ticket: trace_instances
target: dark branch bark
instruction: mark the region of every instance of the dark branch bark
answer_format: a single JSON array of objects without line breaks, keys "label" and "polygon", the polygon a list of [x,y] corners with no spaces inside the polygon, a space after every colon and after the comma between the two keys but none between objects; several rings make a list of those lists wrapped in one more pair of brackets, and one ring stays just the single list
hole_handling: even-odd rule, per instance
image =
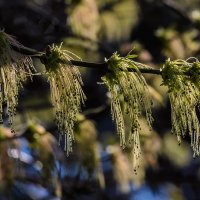
[{"label": "dark branch bark", "polygon": [[[102,63],[96,63],[81,61],[75,60],[71,60],[71,63],[76,66],[82,67],[86,67],[100,70],[105,71],[109,70],[108,69],[108,66],[106,62]],[[22,46],[20,47],[12,45],[13,50],[18,52],[29,56],[34,57],[41,59],[45,54],[44,52],[40,52],[36,50],[26,47]],[[141,68],[140,71],[141,73],[148,74],[154,74],[161,75],[161,71],[158,69],[145,68]],[[135,71],[131,69],[128,71],[132,72]]]},{"label": "dark branch bark", "polygon": [[[95,63],[83,61],[73,60],[69,61],[74,65],[76,66],[83,67],[91,68],[99,70],[106,72],[108,71],[108,65],[106,62],[102,63]],[[43,57],[44,59],[45,53],[46,52],[40,52],[36,50],[26,47],[22,46],[20,47],[12,45],[13,50],[18,52],[29,56],[38,58],[38,59],[42,60]],[[155,69],[148,67],[150,68],[142,68],[143,64],[137,63],[142,67],[139,69],[141,73],[146,74],[162,75],[162,70],[160,69]],[[185,75],[189,76],[191,75],[186,72],[185,73],[177,74],[180,75]],[[127,70],[130,72],[134,72],[134,70],[132,69]]]}]

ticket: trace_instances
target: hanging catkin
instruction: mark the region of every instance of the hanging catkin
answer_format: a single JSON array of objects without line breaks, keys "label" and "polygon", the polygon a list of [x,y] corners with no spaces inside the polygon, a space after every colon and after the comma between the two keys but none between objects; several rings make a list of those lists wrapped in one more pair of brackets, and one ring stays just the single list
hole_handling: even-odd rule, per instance
[{"label": "hanging catkin", "polygon": [[51,52],[46,59],[45,65],[46,69],[46,73],[50,84],[51,96],[51,100],[55,110],[56,120],[60,134],[60,140],[63,135],[65,144],[64,150],[65,150],[68,156],[72,149],[72,143],[74,139],[74,135],[73,131],[74,127],[74,123],[79,112],[80,111],[81,103],[85,103],[84,102],[86,98],[83,92],[81,85],[83,84],[80,73],[77,67],[73,66],[70,60],[75,59],[73,58],[80,59],[70,52],[65,50],[61,50],[61,46],[53,46],[49,48]]},{"label": "hanging catkin", "polygon": [[7,34],[2,31],[0,31],[0,122],[3,123],[2,114],[3,116],[3,103],[5,102],[7,106],[7,112],[9,119],[9,123],[11,126],[12,131],[14,131],[13,126],[14,117],[16,113],[16,107],[18,103],[18,100],[19,88],[22,87],[22,83],[27,80],[27,76],[32,76],[32,71],[34,70],[35,71],[32,61],[31,57],[27,56],[24,55],[13,50],[12,48],[13,44],[16,48],[24,47],[19,43],[14,39],[14,38]]},{"label": "hanging catkin", "polygon": [[[164,65],[162,70],[163,84],[168,87],[168,93],[171,106],[172,132],[177,135],[178,142],[181,143],[182,136],[184,138],[187,132],[188,132],[191,138],[191,145],[194,152],[194,157],[200,154],[199,143],[200,132],[199,121],[196,112],[197,105],[199,104],[199,89],[197,86],[197,82],[195,82],[196,78],[195,77],[194,69],[191,68],[191,64],[187,62],[182,60],[178,60],[172,61],[169,58]],[[186,71],[188,74],[187,76]]]},{"label": "hanging catkin", "polygon": [[[142,114],[142,111],[145,110],[148,123],[150,127],[152,122],[151,109],[151,100],[148,94],[148,87],[146,82],[139,70],[139,66],[132,60],[127,57],[123,58],[116,53],[107,61],[108,65],[108,72],[102,79],[108,88],[111,96],[111,111],[113,120],[116,122],[117,132],[120,137],[120,145],[124,148],[127,146],[132,148],[133,163],[135,171],[138,166],[138,159],[141,152],[140,146],[139,133],[140,127],[139,118]],[[129,126],[128,130],[125,122],[125,118],[128,118]],[[132,68],[133,72],[129,72]]]}]

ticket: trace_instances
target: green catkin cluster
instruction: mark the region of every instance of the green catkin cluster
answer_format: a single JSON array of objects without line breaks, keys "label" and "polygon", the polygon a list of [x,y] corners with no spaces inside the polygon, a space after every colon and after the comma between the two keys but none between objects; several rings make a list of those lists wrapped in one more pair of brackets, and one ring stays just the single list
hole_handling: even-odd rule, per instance
[{"label": "green catkin cluster", "polygon": [[60,132],[60,137],[59,141],[64,134],[65,147],[64,148],[68,156],[72,149],[72,143],[74,139],[74,135],[73,131],[74,127],[74,123],[77,115],[80,111],[81,103],[85,103],[84,102],[86,98],[84,94],[81,86],[83,84],[80,73],[77,67],[73,66],[70,60],[75,59],[73,58],[80,59],[70,52],[66,50],[62,50],[61,46],[54,46],[50,47],[50,52],[45,63],[46,71],[50,85],[51,95],[51,100],[55,110],[56,120],[57,125]]},{"label": "green catkin cluster", "polygon": [[[195,58],[195,62],[191,64],[191,66],[188,71],[189,76],[190,74],[190,78],[191,82],[199,89],[200,92],[200,62],[196,59]],[[200,101],[200,98],[199,99]]]},{"label": "green catkin cluster", "polygon": [[[145,110],[148,123],[151,128],[152,121],[151,104],[151,100],[148,95],[148,87],[146,82],[139,70],[140,66],[135,62],[127,57],[121,57],[116,53],[107,61],[108,65],[108,72],[102,79],[108,88],[111,96],[111,111],[113,120],[116,122],[117,132],[120,137],[120,144],[123,148],[127,147],[132,149],[133,162],[134,170],[136,170],[138,166],[138,160],[141,153],[140,145],[139,134],[140,127],[139,118],[142,114],[142,111]],[[129,130],[126,130],[125,120],[128,121],[127,125],[129,125]],[[129,72],[132,68],[133,72]]]},{"label": "green catkin cluster", "polygon": [[199,103],[199,88],[198,84],[200,83],[197,79],[197,75],[194,70],[194,64],[192,64],[182,60],[171,61],[168,59],[162,69],[163,85],[168,86],[168,90],[169,98],[171,106],[172,131],[177,135],[178,142],[181,143],[181,138],[185,136],[188,131],[191,138],[191,146],[194,152],[194,157],[200,154],[199,142],[200,136],[200,126],[196,112],[196,109]]},{"label": "green catkin cluster", "polygon": [[32,61],[31,57],[15,52],[12,48],[12,44],[16,47],[21,47],[23,46],[14,39],[14,38],[7,34],[2,31],[0,31],[0,123],[3,123],[2,114],[3,116],[3,103],[5,102],[7,105],[7,111],[9,118],[9,123],[11,126],[12,131],[14,132],[13,125],[14,117],[16,113],[16,107],[18,103],[18,98],[19,88],[22,87],[22,83],[27,80],[27,76],[31,77],[32,73],[32,70],[35,70]]}]

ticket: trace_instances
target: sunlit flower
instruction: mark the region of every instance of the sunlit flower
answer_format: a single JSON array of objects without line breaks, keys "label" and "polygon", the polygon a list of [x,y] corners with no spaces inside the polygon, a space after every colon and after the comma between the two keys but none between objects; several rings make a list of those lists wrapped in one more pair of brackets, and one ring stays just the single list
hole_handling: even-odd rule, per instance
[{"label": "sunlit flower", "polygon": [[19,88],[22,87],[22,83],[27,80],[27,76],[31,77],[32,73],[31,71],[34,70],[31,57],[23,55],[23,54],[17,52],[12,49],[12,44],[16,47],[21,47],[23,46],[14,39],[14,38],[7,34],[2,31],[0,31],[0,122],[2,123],[3,121],[2,116],[3,112],[3,108],[2,104],[5,102],[7,105],[7,111],[9,118],[9,123],[11,126],[12,132],[13,130],[13,126],[14,116],[16,113],[16,107],[18,103],[18,98]]},{"label": "sunlit flower", "polygon": [[[139,133],[140,127],[139,118],[142,114],[143,109],[146,113],[147,120],[150,127],[152,122],[151,109],[151,100],[148,95],[148,87],[146,82],[139,70],[140,66],[135,62],[127,57],[124,58],[115,53],[107,62],[108,64],[108,73],[102,78],[108,89],[111,95],[111,108],[112,116],[113,120],[115,120],[117,128],[117,132],[120,137],[120,145],[124,148],[127,146],[132,147],[133,153],[133,160],[134,168],[137,168],[138,159],[141,152],[140,146]],[[125,119],[128,122],[125,125]],[[129,72],[132,68],[133,72]]]},{"label": "sunlit flower", "polygon": [[74,139],[74,132],[73,134],[74,124],[75,120],[78,113],[80,111],[81,103],[84,103],[85,98],[86,98],[82,90],[81,85],[83,84],[80,73],[77,67],[73,66],[70,60],[75,59],[73,58],[79,59],[77,56],[66,50],[61,50],[61,46],[53,46],[49,49],[50,52],[46,59],[45,65],[50,86],[51,94],[51,100],[55,110],[56,120],[60,134],[60,140],[63,134],[64,136],[65,144],[65,148],[64,148],[68,155],[72,150],[72,142]]},{"label": "sunlit flower", "polygon": [[190,76],[190,80],[200,91],[200,62],[196,59],[195,58],[195,62],[192,63],[190,68],[188,69],[188,73]]},{"label": "sunlit flower", "polygon": [[168,92],[171,108],[172,132],[176,134],[179,143],[181,143],[181,138],[185,136],[188,131],[191,138],[191,145],[194,152],[194,156],[199,155],[200,151],[199,146],[199,142],[200,130],[198,118],[196,112],[196,108],[198,104],[199,100],[199,90],[195,83],[189,75],[183,74],[191,70],[191,64],[185,61],[181,60],[171,61],[168,59],[162,69],[163,85],[168,86]]}]

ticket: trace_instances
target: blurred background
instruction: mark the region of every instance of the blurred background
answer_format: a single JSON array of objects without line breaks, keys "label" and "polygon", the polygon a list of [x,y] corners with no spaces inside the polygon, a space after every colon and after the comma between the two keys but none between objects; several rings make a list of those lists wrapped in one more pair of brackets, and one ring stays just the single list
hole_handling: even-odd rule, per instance
[{"label": "blurred background", "polygon": [[[190,138],[186,137],[179,147],[177,143],[176,136],[171,134],[170,107],[167,95],[167,89],[161,85],[162,81],[161,77],[157,75],[149,75],[145,76],[150,88],[150,93],[154,102],[153,109],[154,122],[152,132],[148,128],[145,118],[141,118],[142,129],[140,135],[142,150],[139,169],[135,175],[127,155],[119,146],[119,139],[116,134],[115,126],[111,119],[109,95],[105,86],[100,83],[102,74],[100,70],[80,68],[84,82],[84,88],[87,98],[86,104],[75,125],[75,135],[76,139],[73,152],[68,158],[58,144],[58,134],[54,119],[53,109],[50,100],[49,85],[45,76],[35,76],[33,80],[26,83],[20,93],[18,110],[15,122],[17,134],[14,138],[5,120],[5,127],[0,127],[0,200],[55,200],[60,199],[81,200],[200,200],[200,158],[193,159],[193,154],[190,147]],[[200,58],[200,5],[198,0],[62,0],[0,0],[0,28],[9,34],[14,35],[19,42],[26,46],[43,52],[46,46],[53,43],[59,44],[63,41],[63,47],[75,53],[85,61],[102,62],[116,51],[124,57],[134,46],[134,52],[138,55],[137,60],[155,68],[161,68],[163,63],[168,57],[172,59],[194,57]],[[38,71],[44,71],[44,66],[35,58],[34,63]]]}]

